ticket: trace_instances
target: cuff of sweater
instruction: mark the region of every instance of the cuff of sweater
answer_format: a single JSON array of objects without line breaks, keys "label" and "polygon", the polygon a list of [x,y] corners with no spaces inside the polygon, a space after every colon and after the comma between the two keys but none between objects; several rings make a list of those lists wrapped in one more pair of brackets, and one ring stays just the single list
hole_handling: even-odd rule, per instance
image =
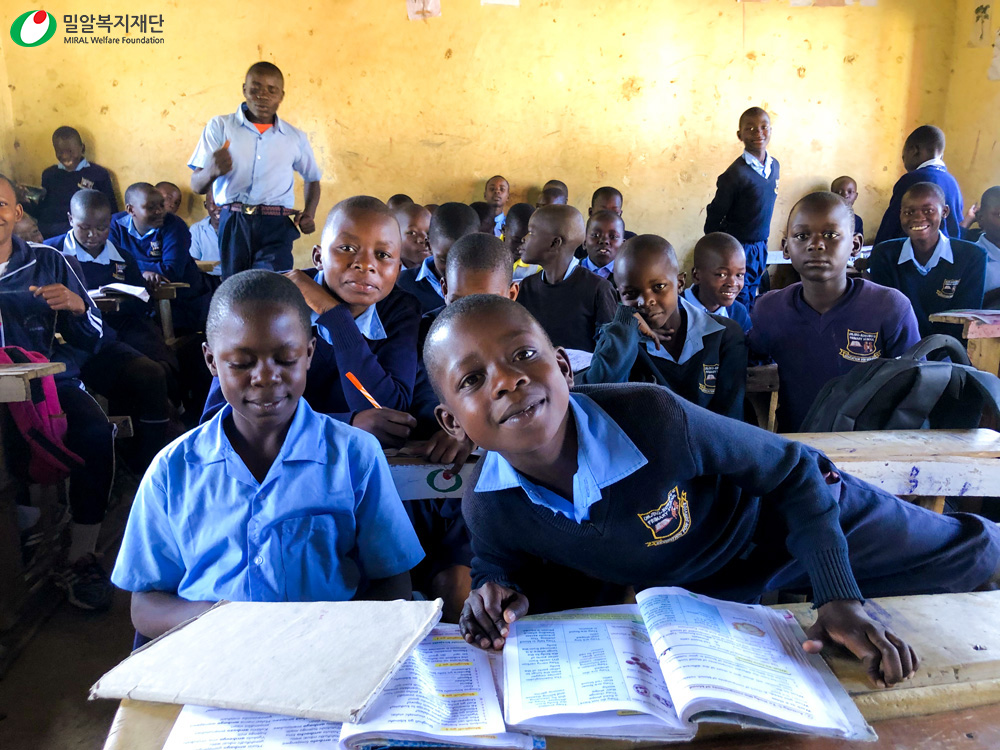
[{"label": "cuff of sweater", "polygon": [[329,332],[331,344],[337,349],[348,348],[354,350],[363,338],[347,306],[343,304],[339,304],[317,317],[316,325],[321,326]]},{"label": "cuff of sweater", "polygon": [[830,601],[837,600],[864,600],[852,571],[846,547],[817,551],[802,561],[807,570],[812,583],[814,607],[817,608]]},{"label": "cuff of sweater", "polygon": [[638,329],[638,321],[634,316],[636,310],[622,304],[619,304],[615,312],[612,322],[632,327]]},{"label": "cuff of sweater", "polygon": [[477,576],[474,573],[472,585],[473,590],[477,589],[489,583],[493,583],[503,587],[508,588],[523,594],[523,589],[518,585],[501,577],[487,575]]}]

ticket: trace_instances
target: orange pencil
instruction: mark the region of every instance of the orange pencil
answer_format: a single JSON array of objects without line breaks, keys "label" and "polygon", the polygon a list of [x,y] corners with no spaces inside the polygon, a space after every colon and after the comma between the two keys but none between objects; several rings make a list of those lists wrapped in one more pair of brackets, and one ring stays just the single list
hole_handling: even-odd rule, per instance
[{"label": "orange pencil", "polygon": [[382,409],[381,405],[374,399],[362,385],[355,375],[351,372],[347,372],[346,377],[372,405],[375,409]]},{"label": "orange pencil", "polygon": [[228,138],[223,145],[222,148],[224,149],[228,149],[230,145],[230,141]]}]

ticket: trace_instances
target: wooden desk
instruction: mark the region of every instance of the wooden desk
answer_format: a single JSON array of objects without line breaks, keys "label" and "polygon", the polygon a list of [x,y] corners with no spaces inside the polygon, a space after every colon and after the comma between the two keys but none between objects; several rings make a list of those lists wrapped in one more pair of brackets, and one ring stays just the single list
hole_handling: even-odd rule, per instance
[{"label": "wooden desk", "polygon": [[177,289],[191,288],[189,284],[180,282],[161,285],[153,289],[150,296],[156,300],[165,341],[169,344],[175,340],[175,333],[172,318],[171,301],[177,298]]},{"label": "wooden desk", "polygon": [[114,312],[119,312],[122,298],[117,296],[101,295],[103,296],[91,296],[91,299],[97,307],[101,313]]},{"label": "wooden desk", "polygon": [[946,313],[933,314],[928,317],[931,322],[958,324],[963,326],[962,336],[968,341],[967,350],[971,362],[976,368],[995,375],[1000,374],[1000,310],[953,310]]},{"label": "wooden desk", "polygon": [[31,400],[30,381],[44,376],[57,374],[66,370],[65,363],[57,362],[47,363],[7,364],[0,364],[0,403],[11,403]]},{"label": "wooden desk", "polygon": [[210,261],[196,260],[195,262],[198,269],[204,273],[211,273],[219,266],[221,261]]},{"label": "wooden desk", "polygon": [[753,396],[750,397],[751,402],[758,413],[758,420],[764,428],[771,432],[776,432],[776,411],[778,403],[779,376],[777,363],[767,365],[747,367],[746,394],[770,394],[767,400],[767,411],[766,415],[760,410]]}]

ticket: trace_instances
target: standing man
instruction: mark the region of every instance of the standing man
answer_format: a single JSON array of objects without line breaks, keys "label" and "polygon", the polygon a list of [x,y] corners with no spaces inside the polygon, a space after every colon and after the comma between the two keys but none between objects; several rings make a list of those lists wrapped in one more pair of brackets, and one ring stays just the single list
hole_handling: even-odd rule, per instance
[{"label": "standing man", "polygon": [[[251,268],[263,268],[280,272],[293,269],[292,245],[302,232],[309,234],[315,231],[315,213],[320,197],[320,172],[306,134],[278,118],[276,112],[284,96],[283,75],[274,64],[257,61],[247,72],[243,87],[244,101],[234,114],[216,116],[207,125],[189,162],[192,169],[191,186],[195,193],[204,194],[211,190],[215,202],[221,209],[218,234],[223,278]],[[294,209],[294,171],[304,178],[305,207],[300,212]]]}]

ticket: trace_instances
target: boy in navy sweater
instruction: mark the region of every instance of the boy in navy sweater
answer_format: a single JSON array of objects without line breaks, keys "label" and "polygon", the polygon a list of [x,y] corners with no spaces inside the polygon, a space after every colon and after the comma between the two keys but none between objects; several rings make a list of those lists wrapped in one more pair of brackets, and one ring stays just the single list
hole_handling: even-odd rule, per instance
[{"label": "boy in navy sweater", "polygon": [[752,351],[765,359],[772,359],[778,364],[780,386],[777,418],[779,431],[796,433],[821,388],[832,378],[845,374],[859,364],[883,357],[896,358],[920,340],[918,325],[909,301],[901,292],[861,279],[847,278],[847,264],[861,250],[861,235],[854,233],[850,205],[833,193],[820,192],[808,195],[795,205],[789,215],[786,235],[782,242],[783,251],[802,281],[761,296],[753,312],[754,325],[748,338]]},{"label": "boy in navy sweater", "polygon": [[[69,498],[71,512],[69,564],[58,580],[67,589],[71,603],[85,609],[102,610],[110,606],[113,589],[95,554],[98,534],[107,509],[114,472],[113,429],[99,405],[83,388],[80,381],[80,366],[100,347],[103,325],[100,314],[88,296],[86,287],[62,255],[46,245],[30,244],[12,235],[13,227],[23,214],[12,181],[0,174],[0,346],[16,345],[67,365],[65,372],[55,375],[60,404],[67,417],[66,446],[85,462],[71,468]],[[11,466],[27,465],[27,456],[20,460],[9,457]],[[67,343],[56,345],[56,333]],[[16,440],[11,445],[25,445]]]},{"label": "boy in navy sweater", "polygon": [[683,398],[724,416],[742,419],[746,377],[747,357],[743,329],[733,321],[711,315],[678,295],[678,266],[675,253],[669,242],[655,235],[641,235],[628,241],[616,261],[617,281],[621,301],[613,321],[602,327],[594,355],[589,367],[577,376],[577,382],[589,384],[635,382],[653,382],[666,387]]},{"label": "boy in navy sweater", "polygon": [[[857,182],[849,176],[842,176],[835,179],[831,184],[830,191],[838,195],[851,207],[852,211],[858,196]],[[854,213],[854,234],[860,234],[864,239],[864,229],[863,220],[858,214]]]},{"label": "boy in navy sweater", "polygon": [[[428,334],[423,360],[442,403],[436,414],[443,427],[457,437],[467,437],[487,451],[467,483],[462,510],[472,536],[474,587],[459,622],[467,642],[502,649],[508,624],[528,614],[530,590],[563,590],[567,582],[555,566],[621,587],[684,586],[698,593],[750,602],[765,591],[784,588],[811,589],[818,616],[803,647],[813,653],[828,643],[840,643],[862,659],[872,681],[881,686],[899,682],[914,673],[918,662],[910,647],[863,611],[864,597],[972,589],[994,582],[1000,560],[1000,529],[972,514],[939,515],[910,504],[840,472],[822,453],[746,424],[722,418],[674,396],[666,389],[638,384],[581,387],[570,393],[571,372],[566,354],[551,345],[540,326],[513,303],[496,296],[479,295],[462,299],[444,310]],[[581,590],[580,605],[594,599]]]},{"label": "boy in navy sweater", "polygon": [[909,298],[918,321],[921,337],[940,332],[961,338],[961,325],[929,322],[929,315],[954,309],[980,309],[983,303],[986,263],[986,253],[981,246],[946,235],[941,228],[950,212],[944,191],[936,183],[922,182],[911,186],[901,198],[900,220],[908,238],[887,241],[875,246],[869,259],[867,271],[869,278],[876,283],[898,289]]},{"label": "boy in navy sweater", "polygon": [[419,265],[400,272],[397,287],[415,296],[419,302],[421,315],[439,307],[444,303],[444,295],[441,286],[441,279],[444,274],[448,253],[452,245],[463,236],[480,231],[479,217],[471,207],[462,203],[451,202],[440,205],[431,218],[428,238],[431,254]]},{"label": "boy in navy sweater", "polygon": [[729,318],[738,323],[745,332],[749,332],[751,325],[750,316],[746,308],[737,298],[745,283],[746,267],[746,256],[740,243],[733,237],[725,233],[718,232],[706,235],[697,242],[694,249],[692,274],[695,284],[684,290],[684,298],[692,304],[714,315]]},{"label": "boy in navy sweater", "polygon": [[51,237],[66,232],[69,228],[67,217],[70,200],[76,191],[82,189],[96,189],[107,196],[113,212],[117,211],[117,202],[109,173],[105,168],[89,162],[85,157],[85,146],[78,131],[72,127],[64,126],[54,130],[52,141],[58,164],[48,167],[42,174],[42,186],[47,193],[39,209],[37,218],[43,237]]},{"label": "boy in navy sweater", "polygon": [[964,217],[964,206],[961,191],[956,180],[948,171],[942,158],[945,150],[945,135],[939,128],[928,125],[917,127],[907,138],[902,151],[902,160],[907,172],[895,183],[890,201],[874,240],[874,244],[905,237],[905,226],[900,217],[903,196],[914,185],[924,182],[936,184],[943,192],[948,212],[943,218],[941,229],[946,235],[956,238],[961,237],[960,225]]},{"label": "boy in navy sweater", "polygon": [[[417,363],[416,344],[420,313],[416,299],[394,286],[399,270],[400,229],[392,212],[377,198],[359,195],[339,202],[328,214],[319,245],[313,248],[314,271],[295,270],[286,274],[296,283],[313,312],[316,346],[304,394],[313,409],[376,435],[384,447],[400,447],[416,423],[409,414]],[[215,378],[202,417],[203,422],[215,414],[226,402]],[[351,372],[383,408],[375,409],[346,377]]]},{"label": "boy in navy sweater", "polygon": [[748,309],[752,310],[760,277],[766,268],[767,248],[770,227],[780,174],[780,165],[767,151],[771,135],[771,125],[768,113],[759,107],[752,107],[741,114],[737,136],[744,146],[744,151],[718,179],[716,196],[708,206],[704,230],[706,234],[721,231],[735,236],[743,246],[746,256],[746,273],[744,287],[738,298]]}]

